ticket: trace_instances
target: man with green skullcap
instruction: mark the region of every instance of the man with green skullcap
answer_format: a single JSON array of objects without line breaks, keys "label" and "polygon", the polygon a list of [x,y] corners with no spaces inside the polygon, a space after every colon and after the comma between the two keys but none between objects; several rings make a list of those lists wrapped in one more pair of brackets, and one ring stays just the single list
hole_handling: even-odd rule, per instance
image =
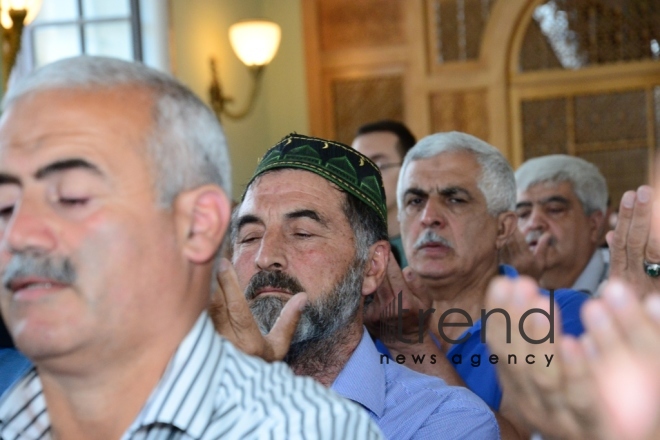
[{"label": "man with green skullcap", "polygon": [[[421,374],[381,357],[363,324],[363,309],[384,279],[391,256],[387,235],[385,195],[379,170],[367,157],[340,143],[291,133],[267,152],[261,160],[232,218],[231,233],[234,271],[226,260],[220,266],[220,292],[224,298],[212,308],[217,330],[247,351],[272,361],[283,359],[297,374],[311,376],[339,394],[360,404],[379,426],[387,438],[405,439],[428,438],[499,438],[499,430],[493,414],[483,402],[465,388],[448,386],[440,379]],[[288,325],[290,332],[279,331]],[[246,316],[248,306],[253,316]]]}]

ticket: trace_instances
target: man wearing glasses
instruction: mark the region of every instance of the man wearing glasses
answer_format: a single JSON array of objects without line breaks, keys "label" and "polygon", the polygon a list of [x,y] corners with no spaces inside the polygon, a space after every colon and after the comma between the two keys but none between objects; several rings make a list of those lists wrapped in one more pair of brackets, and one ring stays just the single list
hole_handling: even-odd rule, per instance
[{"label": "man wearing glasses", "polygon": [[362,125],[358,128],[356,136],[352,144],[353,148],[371,159],[379,168],[381,172],[386,195],[388,232],[393,253],[402,268],[408,266],[401,241],[396,200],[396,188],[401,165],[406,154],[416,143],[415,137],[405,125],[399,122],[391,120],[383,120]]}]

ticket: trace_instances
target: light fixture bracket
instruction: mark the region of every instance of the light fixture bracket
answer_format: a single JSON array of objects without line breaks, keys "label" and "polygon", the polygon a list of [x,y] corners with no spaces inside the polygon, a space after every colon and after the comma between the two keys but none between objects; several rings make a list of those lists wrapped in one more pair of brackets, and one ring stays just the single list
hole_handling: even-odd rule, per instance
[{"label": "light fixture bracket", "polygon": [[266,66],[248,66],[252,79],[252,85],[248,100],[244,108],[238,111],[232,111],[228,109],[226,103],[233,103],[233,98],[223,94],[222,87],[217,71],[215,58],[210,58],[210,66],[212,79],[209,91],[210,104],[217,117],[220,119],[223,115],[233,120],[240,120],[247,116],[253,108],[260,86],[261,78]]},{"label": "light fixture bracket", "polygon": [[2,63],[3,85],[3,90],[6,91],[7,86],[10,74],[16,61],[17,55],[20,50],[22,34],[28,12],[26,9],[10,9],[8,12],[12,22],[12,27],[8,29],[2,27],[2,52],[3,56]]}]

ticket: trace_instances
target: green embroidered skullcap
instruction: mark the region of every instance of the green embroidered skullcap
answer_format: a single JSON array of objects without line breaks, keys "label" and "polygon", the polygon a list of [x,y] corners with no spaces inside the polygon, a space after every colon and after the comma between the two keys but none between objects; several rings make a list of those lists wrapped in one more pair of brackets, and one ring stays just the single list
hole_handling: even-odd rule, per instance
[{"label": "green embroidered skullcap", "polygon": [[[246,192],[253,180],[264,172],[275,169],[288,168],[300,169],[312,172],[331,182],[368,205],[387,223],[387,212],[385,194],[380,170],[370,159],[348,146],[341,143],[292,133],[284,138],[267,152],[260,161],[246,188]],[[246,196],[244,191],[242,199]]]}]

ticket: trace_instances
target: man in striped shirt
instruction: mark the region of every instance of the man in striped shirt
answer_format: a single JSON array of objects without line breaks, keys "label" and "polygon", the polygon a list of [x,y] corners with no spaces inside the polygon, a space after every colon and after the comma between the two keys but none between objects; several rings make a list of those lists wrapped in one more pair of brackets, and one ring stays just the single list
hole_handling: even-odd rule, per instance
[{"label": "man in striped shirt", "polygon": [[[219,331],[247,349],[260,346],[263,332],[272,343],[274,331],[279,339],[269,354],[257,349],[256,354],[272,359],[284,358],[297,374],[312,377],[347,398],[359,403],[377,423],[388,439],[498,439],[499,430],[493,414],[484,402],[466,388],[448,386],[440,379],[418,373],[381,357],[363,324],[363,308],[384,279],[388,261],[394,261],[387,238],[387,208],[379,170],[367,157],[342,144],[296,134],[284,138],[263,157],[232,220],[233,261],[236,272],[224,261],[220,276],[222,297],[213,312]],[[281,326],[294,303],[299,310],[301,296],[308,298],[292,340],[282,338]]]},{"label": "man in striped shirt", "polygon": [[214,262],[229,221],[230,172],[224,135],[213,114],[187,89],[167,76],[137,64],[112,59],[78,57],[44,67],[10,90],[4,101],[0,132],[0,265],[2,271],[1,310],[16,345],[36,365],[0,399],[0,439],[144,439],[381,438],[376,426],[355,406],[324,389],[310,379],[296,378],[283,363],[271,365],[241,353],[215,332],[207,313]]}]

